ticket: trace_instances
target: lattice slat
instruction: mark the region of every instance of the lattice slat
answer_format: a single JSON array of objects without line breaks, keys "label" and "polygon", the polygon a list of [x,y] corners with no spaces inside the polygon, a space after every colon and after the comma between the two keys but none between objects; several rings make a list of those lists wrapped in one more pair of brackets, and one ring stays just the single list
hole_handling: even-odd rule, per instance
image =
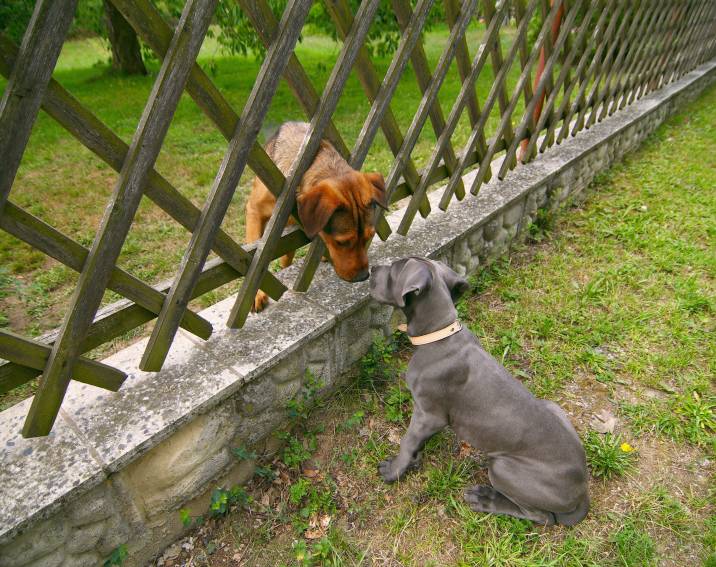
[{"label": "lattice slat", "polygon": [[[28,368],[40,371],[44,369],[51,354],[51,346],[27,339],[5,330],[0,330],[0,356]],[[81,382],[113,391],[117,391],[121,386],[126,378],[124,373],[112,367],[80,356],[76,362],[73,372],[72,378]],[[0,392],[5,392],[10,388],[3,388],[4,384],[0,381]]]},{"label": "lattice slat", "polygon": [[[285,9],[280,32],[271,46],[243,110],[242,115],[224,158],[186,252],[182,260],[179,273],[168,295],[151,335],[140,365],[143,370],[154,371],[161,369],[202,268],[217,230],[226,213],[259,131],[284,69],[297,41],[311,5],[311,0],[291,0]],[[254,294],[266,276],[266,269],[257,274],[256,263],[260,260],[268,263],[272,249],[276,247],[282,232],[277,232],[267,250],[260,247],[247,271],[244,282],[251,281],[256,287]],[[278,197],[279,201],[285,197],[285,189]]]},{"label": "lattice slat", "polygon": [[77,0],[38,0],[24,37],[20,51],[0,102],[0,156],[2,160],[0,171],[0,214],[7,199],[46,89],[76,8]]},{"label": "lattice slat", "polygon": [[[670,19],[667,26],[668,44],[655,49],[658,59],[649,70],[650,63],[648,59],[640,60],[637,65],[636,77],[632,78],[626,88],[628,94],[623,97],[617,106],[613,106],[610,110],[610,115],[629,104],[639,97],[643,86],[660,83],[662,76],[666,74],[672,54],[687,38],[691,30],[697,28],[698,17],[703,7],[694,2],[690,1],[681,3],[674,3],[678,15]],[[691,9],[693,4],[698,9]]]},{"label": "lattice slat", "polygon": [[[401,151],[397,157],[386,180],[386,190],[390,196],[393,192],[403,168],[405,161],[412,152],[421,131],[437,99],[438,93],[446,76],[459,44],[465,33],[473,12],[476,7],[476,2],[469,1],[464,3],[456,24],[452,29],[445,48],[434,71],[433,76],[407,132]],[[425,185],[421,183],[412,196],[397,232],[404,235],[418,210],[419,204],[425,196]],[[453,175],[460,173],[453,167]]]},{"label": "lattice slat", "polygon": [[[608,14],[608,10],[603,10],[594,30],[591,29],[591,21],[598,7],[598,3],[592,2],[583,18],[583,21],[561,68],[553,89],[546,101],[544,108],[531,134],[525,151],[525,155],[533,155],[533,150],[536,146],[540,134],[545,127],[548,118],[550,119],[544,139],[543,149],[554,143],[554,132],[558,121],[562,118],[574,87],[578,84],[582,71],[586,65],[588,54],[592,41],[586,45],[584,43],[589,31],[594,31],[590,40],[594,40],[601,29]],[[574,59],[581,50],[583,50],[582,56],[572,79],[569,79],[572,63]],[[559,108],[555,113],[554,109],[561,86],[564,86],[563,98]],[[611,0],[609,5],[613,5],[615,0]]]},{"label": "lattice slat", "polygon": [[[569,35],[577,14],[582,5],[582,0],[575,0],[563,24],[556,42],[551,48],[545,50],[546,60],[542,76],[534,91],[532,97],[527,105],[520,123],[516,130],[516,135],[506,152],[505,157],[498,174],[499,179],[504,178],[521,141],[527,133],[528,129],[535,130],[534,112],[542,98],[543,94],[546,90],[556,93],[558,89],[555,89],[551,75],[552,69],[557,60],[560,51]],[[551,110],[549,107],[542,112],[545,117],[550,116]],[[522,158],[526,160],[530,158],[531,153],[527,150]],[[545,46],[549,41],[550,33],[546,33]]]},{"label": "lattice slat", "polygon": [[58,338],[54,345],[36,395],[33,400],[23,430],[24,436],[46,435],[51,429],[68,385],[73,368],[79,354],[80,343],[92,322],[142,196],[147,176],[153,167],[190,70],[198,53],[212,17],[217,0],[188,0],[148,102],[124,163],[113,197],[112,207],[105,214],[90,252],[87,258]]},{"label": "lattice slat", "polygon": [[[238,126],[239,117],[198,64],[193,64],[186,87],[187,92],[227,140],[231,140]],[[161,60],[165,57],[172,35],[171,28],[164,20],[159,11],[149,0],[111,0],[137,33],[152,49]],[[284,182],[284,176],[257,142],[251,148],[248,160],[249,165],[267,187],[277,196]]]},{"label": "lattice slat", "polygon": [[[558,143],[569,133],[573,136],[584,127],[584,117],[594,100],[602,78],[606,62],[611,56],[615,47],[614,39],[615,34],[619,35],[628,24],[630,12],[634,11],[634,5],[629,3],[619,3],[612,17],[603,39],[599,43],[583,83],[571,109],[566,118],[557,138]],[[573,114],[578,112],[573,126],[570,132]],[[585,96],[586,89],[590,87],[589,94]]]},{"label": "lattice slat", "polygon": [[[45,111],[79,141],[119,173],[124,162],[129,146],[53,79],[49,84],[42,106]],[[153,169],[149,174],[144,194],[186,229],[192,231],[198,221],[201,211],[175,188],[160,174]],[[213,250],[236,270],[237,276],[243,275],[248,267],[251,257],[230,236],[220,229],[213,244]],[[0,74],[8,76],[15,60],[17,50],[10,40],[0,35]],[[286,288],[275,277],[268,275],[262,287],[271,297],[278,299]]]},{"label": "lattice slat", "polygon": [[[507,145],[506,133],[512,130],[512,116],[519,100],[521,94],[532,96],[531,87],[529,86],[531,69],[537,59],[552,25],[552,21],[556,15],[562,4],[561,0],[555,0],[547,17],[545,18],[536,42],[527,60],[523,62],[522,70],[507,108],[503,114],[496,134],[490,144],[470,187],[470,191],[473,195],[477,194],[481,185],[485,178],[485,168],[491,161],[498,149],[498,145],[503,140]],[[500,78],[496,77],[496,81],[503,82],[514,58],[517,50],[522,51],[522,39],[526,35],[528,23],[534,11],[536,2],[530,2],[527,11],[523,14],[514,45],[506,61],[506,67]]]}]

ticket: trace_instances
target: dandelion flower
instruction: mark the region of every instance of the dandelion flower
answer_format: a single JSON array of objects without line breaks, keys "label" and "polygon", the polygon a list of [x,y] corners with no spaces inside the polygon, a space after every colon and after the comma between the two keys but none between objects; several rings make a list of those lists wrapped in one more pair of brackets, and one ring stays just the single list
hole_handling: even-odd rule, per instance
[{"label": "dandelion flower", "polygon": [[633,452],[634,450],[634,448],[629,444],[625,442],[620,445],[620,448],[623,452],[628,453]]}]

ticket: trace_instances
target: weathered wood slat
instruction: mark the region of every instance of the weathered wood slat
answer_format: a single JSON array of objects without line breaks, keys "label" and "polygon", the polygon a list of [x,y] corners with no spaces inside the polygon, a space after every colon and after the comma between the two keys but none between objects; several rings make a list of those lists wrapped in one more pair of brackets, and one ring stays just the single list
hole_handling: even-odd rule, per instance
[{"label": "weathered wood slat", "polygon": [[[557,111],[558,115],[563,116],[562,125],[554,143],[559,144],[568,134],[572,118],[575,113],[586,107],[587,103],[585,94],[600,65],[602,52],[607,41],[600,41],[611,36],[616,28],[623,4],[615,0],[610,0],[610,2],[602,13],[592,35],[589,40],[580,60],[576,74],[580,86],[574,100],[571,105],[569,97],[565,96]],[[547,144],[543,141],[540,148],[541,152],[545,151]]]},{"label": "weathered wood slat", "polygon": [[621,108],[641,97],[643,92],[649,88],[659,88],[668,82],[678,56],[685,50],[693,31],[698,30],[700,19],[706,11],[704,6],[708,3],[697,0],[689,0],[680,6],[675,0],[676,6],[683,8],[682,15],[675,18],[671,18],[668,24],[669,44],[658,50],[657,63],[650,69],[646,69],[638,76]]},{"label": "weathered wood slat", "polygon": [[[550,122],[554,122],[555,118],[552,110],[543,108],[544,99],[555,89],[552,68],[548,70],[544,67],[540,76],[539,65],[534,78],[533,90],[537,90],[538,82],[547,74],[544,91],[539,97],[534,106],[533,113],[527,124],[527,134],[531,133],[535,128],[539,117],[546,112]],[[564,14],[571,9],[571,2],[564,0],[562,8],[556,15],[552,25],[551,31],[547,36],[540,58],[540,65],[550,58],[560,30],[563,24]],[[537,153],[534,149],[528,153],[528,139],[522,139],[520,143],[517,159],[523,163],[530,161],[535,158]],[[544,1],[542,5],[542,13],[545,18],[548,12],[548,2]],[[566,35],[564,43],[565,48],[570,38],[570,34]],[[557,55],[563,61],[562,48]],[[525,100],[525,108],[532,101]],[[554,140],[548,139],[550,145]],[[514,168],[514,162],[510,167]]]},{"label": "weathered wood slat", "polygon": [[[400,79],[414,50],[417,45],[422,29],[434,0],[418,0],[415,11],[411,16],[394,55],[375,98],[354,146],[352,157],[357,162],[362,162],[367,154],[384,116],[387,111]],[[403,17],[405,16],[406,6],[401,0],[394,0],[394,5],[402,8]],[[410,11],[409,4],[406,9]],[[404,138],[402,149],[405,144]]]},{"label": "weathered wood slat", "polygon": [[691,55],[689,55],[685,61],[684,73],[694,68],[707,60],[712,58],[716,52],[716,5],[712,5],[710,9],[711,17],[705,21],[702,27],[703,32],[699,34],[701,41],[695,41],[692,47]]},{"label": "weathered wood slat", "polygon": [[[552,69],[557,60],[560,51],[570,33],[577,14],[582,4],[582,0],[575,0],[565,20],[561,26],[558,38],[552,49],[545,52],[551,52],[546,61],[542,76],[529,103],[526,107],[519,125],[515,132],[516,134],[506,153],[504,160],[498,174],[498,178],[503,179],[507,172],[513,156],[516,152],[519,144],[527,133],[530,122],[534,122],[534,111],[547,87],[548,83],[552,82],[551,94],[558,92],[550,78]],[[551,108],[544,108],[541,117],[549,117]],[[532,154],[526,150],[524,157],[527,158]],[[538,130],[533,123],[532,129],[537,133]],[[546,40],[548,40],[550,34],[548,32]]]},{"label": "weathered wood slat", "polygon": [[697,38],[688,51],[682,67],[682,74],[691,70],[702,63],[712,58],[716,52],[716,5],[710,5],[710,18],[705,18],[701,26],[702,31],[697,34]]},{"label": "weathered wood slat", "polygon": [[[206,201],[202,215],[182,260],[178,274],[155,325],[140,364],[140,368],[147,371],[156,371],[160,369],[166,357],[206,258],[216,231],[225,215],[247,162],[250,150],[254,145],[270,103],[299,36],[311,4],[311,0],[291,0],[287,5],[281,21],[281,29],[268,51],[264,62],[245,105],[239,124],[230,143]],[[256,283],[255,294],[266,273],[263,269],[258,280],[255,266],[258,255],[267,259],[281,234],[279,230],[268,252],[260,248],[260,253],[254,257],[245,277],[244,284],[249,280]],[[284,196],[285,191],[278,198],[279,203]]]},{"label": "weathered wood slat", "polygon": [[[52,227],[8,201],[5,209],[0,216],[0,228],[74,270],[80,273],[89,254],[86,248]],[[154,313],[159,313],[164,298],[163,294],[120,268],[115,266],[112,270],[108,284],[108,288]],[[181,325],[188,331],[207,340],[213,330],[210,323],[192,311],[187,311]]]},{"label": "weathered wood slat", "polygon": [[[550,94],[544,106],[544,110],[541,114],[530,137],[525,153],[530,156],[540,134],[547,123],[547,119],[551,117],[544,140],[544,147],[548,147],[557,123],[562,116],[572,91],[579,80],[580,75],[586,63],[587,57],[584,42],[588,33],[591,29],[592,18],[598,6],[597,2],[591,2],[585,15],[576,37],[572,42],[571,48],[562,63],[562,67],[555,83],[554,89]],[[577,54],[584,51],[575,72],[573,80],[568,79],[572,69],[572,63]],[[606,18],[607,12],[603,10],[593,32],[596,33],[601,28]],[[564,85],[563,99],[558,111],[554,112],[556,101],[559,94],[559,88]],[[612,4],[616,0],[610,0]]]},{"label": "weathered wood slat", "polygon": [[[603,69],[603,86],[597,90],[596,95],[593,101],[590,114],[585,123],[587,129],[597,121],[597,117],[602,108],[602,105],[609,95],[611,81],[616,72],[621,68],[622,62],[626,51],[626,47],[632,43],[637,28],[644,20],[641,18],[647,9],[653,7],[648,0],[644,0],[638,4],[638,8],[634,11],[630,19],[625,18],[625,25],[628,21],[629,25],[619,32],[616,37],[621,40],[611,47],[610,51],[607,55],[607,61]],[[614,54],[613,58],[609,57],[610,53]],[[599,86],[598,82],[595,86]]]},{"label": "weathered wood slat", "polygon": [[[419,39],[411,55],[411,62],[421,93],[425,96],[430,87],[432,78],[429,63],[422,43]],[[393,5],[399,25],[405,34],[411,25],[411,11],[410,3],[405,0],[393,0]],[[445,128],[445,118],[439,101],[436,97],[429,110],[430,122],[437,139]],[[452,174],[457,164],[457,158],[452,143],[448,143],[443,156],[444,164]],[[458,41],[456,38],[455,53],[456,60],[458,53],[467,54],[467,47],[464,32]],[[476,109],[476,96],[468,98],[468,108]],[[465,192],[462,183],[457,190],[458,198],[463,199]],[[450,21],[451,30],[458,26],[458,21]],[[457,14],[461,13],[458,7],[452,7],[457,9]],[[473,87],[472,92],[474,96],[475,91]],[[452,3],[448,0],[447,5]],[[460,48],[465,49],[463,53]]]},{"label": "weathered wood slat", "polygon": [[[460,77],[463,84],[467,81],[470,73],[471,63],[466,37],[464,36],[458,43],[455,57]],[[467,100],[466,105],[471,126],[474,127],[479,119],[481,113],[476,88],[476,84],[472,83],[467,95]],[[445,9],[446,19],[451,28],[456,25],[460,12],[460,6],[457,0],[444,0],[443,3]],[[479,151],[483,151],[487,148],[483,138],[482,143],[478,142],[478,147]]]},{"label": "weathered wood slat", "polygon": [[702,31],[697,33],[697,39],[692,44],[683,63],[681,74],[689,71],[707,60],[712,59],[716,51],[716,5],[710,5],[710,17],[705,19],[700,26]]},{"label": "weathered wood slat", "polygon": [[[521,73],[507,108],[503,114],[494,140],[499,140],[505,137],[505,132],[511,128],[511,118],[520,97],[520,93],[525,93],[526,86],[529,82],[531,68],[538,57],[546,36],[551,27],[552,21],[561,5],[561,0],[555,0],[548,16],[544,21],[537,40],[527,61],[523,64]],[[521,49],[521,38],[526,34],[529,21],[535,8],[535,2],[531,2],[522,18],[513,47],[506,61],[506,68],[498,81],[503,82],[516,53],[517,48]],[[481,184],[484,180],[484,169],[491,161],[496,152],[496,146],[493,142],[489,147],[471,184],[470,192],[474,195],[478,192]],[[528,91],[531,93],[531,86]],[[507,144],[507,138],[504,143]]]},{"label": "weathered wood slat", "polygon": [[[129,149],[128,145],[53,79],[49,84],[42,106],[45,111],[84,145],[119,173]],[[176,189],[160,174],[153,169],[149,174],[145,191],[146,195],[186,229],[193,231],[200,216],[201,212],[193,203]],[[224,231],[220,229],[213,244],[213,250],[230,264],[237,272],[237,276],[244,274],[250,262],[250,256]],[[0,74],[4,75],[8,74],[13,65],[17,50],[9,39],[0,34]],[[273,298],[277,300],[286,289],[272,274],[268,274],[261,287]]]},{"label": "weathered wood slat", "polygon": [[77,0],[38,0],[24,36],[16,64],[11,72],[0,103],[0,187],[0,213],[8,197],[26,146],[45,91],[76,9]]},{"label": "weathered wood slat", "polygon": [[[227,140],[231,140],[238,126],[239,117],[198,64],[193,64],[186,87],[187,92]],[[110,0],[132,26],[143,41],[162,59],[167,52],[173,32],[156,7],[148,0]],[[248,164],[270,191],[277,195],[284,183],[283,175],[266,153],[259,143],[255,142],[249,151]]]},{"label": "weathered wood slat", "polygon": [[[296,99],[300,103],[309,119],[316,111],[320,98],[309,77],[294,52],[290,58],[285,69],[284,76]],[[268,48],[275,39],[279,28],[279,23],[266,0],[238,0],[242,9],[251,22],[264,46]],[[332,143],[345,159],[349,159],[350,151],[331,119],[326,129],[325,137]]]},{"label": "weathered wood slat", "polygon": [[[584,102],[584,93],[587,87],[592,67],[587,69],[588,62],[596,65],[594,58],[589,57],[595,52],[597,40],[602,37],[609,22],[614,22],[610,17],[617,8],[616,0],[609,0],[602,10],[596,25],[584,47],[572,81],[566,87],[563,98],[556,111],[557,119],[548,124],[548,134],[540,145],[539,151],[544,152],[550,144],[550,140],[557,144],[561,143],[561,136],[570,121],[572,116]],[[574,104],[570,106],[572,90],[579,84],[580,88],[574,100]],[[561,118],[562,128],[557,136],[551,135],[556,129]],[[529,142],[536,144],[540,129],[536,127],[536,137],[533,133],[533,141]],[[592,7],[597,7],[601,8],[601,4],[592,3]]]},{"label": "weathered wood slat", "polygon": [[[121,300],[99,310],[81,345],[80,352],[85,353],[126,334],[155,318],[156,314],[145,309],[128,300]],[[192,300],[237,279],[236,271],[225,262],[217,258],[207,262],[192,294]],[[8,389],[24,383],[41,374],[41,370],[35,370],[13,363],[0,364],[0,385],[10,385]],[[306,236],[299,228],[294,226],[286,230],[273,254],[273,260],[308,243]],[[43,344],[52,345],[59,334],[59,329],[45,334],[38,339]],[[163,294],[167,294],[174,280],[168,280],[157,285],[156,289]],[[247,246],[248,253],[254,255],[256,243]]]},{"label": "weathered wood slat", "polygon": [[654,4],[645,14],[637,17],[638,23],[635,27],[634,36],[624,42],[624,46],[619,55],[620,62],[616,63],[608,82],[605,91],[604,103],[599,112],[597,119],[601,121],[608,115],[610,107],[620,99],[622,81],[626,80],[631,74],[638,56],[649,52],[650,45],[661,40],[661,28],[669,10]]},{"label": "weathered wood slat", "polygon": [[[519,46],[516,40],[512,45],[506,59],[504,61],[500,55],[501,66],[495,73],[495,78],[485,101],[479,121],[473,129],[463,150],[456,173],[451,176],[445,189],[446,193],[452,195],[457,184],[456,175],[462,175],[467,166],[467,160],[474,150],[479,134],[485,130],[492,108],[497,101],[502,99],[503,92],[506,93],[504,83],[517,53]],[[499,135],[487,146],[496,148],[499,143],[503,144],[515,137],[512,134],[511,123],[504,128],[501,141]],[[517,29],[517,34],[527,32],[528,21],[537,6],[537,0],[531,0],[527,9],[528,17],[523,19]],[[491,13],[490,26],[496,17],[496,26],[493,33],[497,34],[494,38],[494,43],[499,44],[499,27],[504,17],[502,10],[497,14]],[[493,66],[495,61],[495,53],[499,52],[493,48],[491,51]],[[485,163],[484,155],[480,163]],[[509,102],[505,108],[505,113],[508,109]],[[502,3],[502,7],[506,8],[506,3]],[[489,4],[491,0],[488,0],[485,5]]]},{"label": "weathered wood slat", "polygon": [[[499,31],[508,9],[508,3],[504,2],[497,16],[491,19],[483,38],[483,42],[478,49],[468,74],[463,82],[462,87],[448,117],[444,131],[438,139],[435,147],[428,161],[428,165],[421,175],[421,185],[417,190],[424,191],[423,184],[427,185],[435,183],[434,177],[438,167],[440,157],[443,147],[449,140],[457,126],[470,93],[485,65],[489,53],[493,51],[491,46],[493,42],[499,42]],[[493,97],[493,102],[484,107],[472,129],[472,134],[475,138],[475,144],[478,148],[472,156],[470,152],[462,154],[459,164],[463,169],[481,161],[486,151],[487,144],[485,140],[484,128],[494,101]],[[443,193],[439,206],[441,210],[446,210],[453,195],[451,187],[447,187]],[[443,180],[453,174],[447,172],[438,179]],[[492,173],[488,170],[486,178]],[[479,149],[482,144],[483,148]]]},{"label": "weathered wood slat", "polygon": [[[464,3],[457,23],[452,29],[446,46],[437,64],[428,88],[425,92],[417,111],[406,134],[404,144],[392,167],[386,182],[386,189],[390,194],[397,183],[405,159],[412,151],[425,124],[431,109],[436,102],[439,91],[446,77],[460,41],[464,36],[477,3],[469,0]],[[398,233],[403,235],[407,233],[417,211],[419,202],[426,194],[427,185],[421,183],[412,196],[402,220],[398,228]],[[452,169],[452,175],[456,175],[456,169],[446,162],[448,170]],[[455,187],[462,187],[462,180]]]},{"label": "weathered wood slat", "polygon": [[[522,71],[516,85],[507,110],[503,115],[496,136],[496,140],[501,138],[508,124],[511,124],[512,116],[519,100],[521,90],[525,97],[529,94],[530,99],[527,99],[526,107],[530,106],[531,101],[536,98],[531,89],[530,80],[530,75],[532,67],[536,62],[551,31],[554,19],[562,5],[562,0],[554,0],[550,10],[545,18],[539,35],[528,58],[523,64]],[[477,193],[481,184],[484,180],[484,175],[481,171],[485,164],[490,163],[496,152],[495,146],[490,146],[472,183],[470,190],[473,195]],[[506,156],[503,166],[498,174],[498,178],[505,175],[506,171],[505,163],[509,165],[510,156]],[[534,117],[531,112],[526,112],[525,115],[528,126],[534,123]],[[510,147],[517,141],[519,142],[519,138],[516,134]],[[531,18],[527,13],[522,20]],[[529,86],[529,91],[525,89]]]},{"label": "weathered wood slat", "polygon": [[706,9],[700,15],[692,29],[687,43],[679,51],[673,59],[672,63],[668,68],[665,84],[669,83],[676,80],[702,62],[699,55],[701,52],[705,55],[713,52],[713,46],[716,45],[716,26],[714,26],[714,15],[716,12],[716,5],[712,2],[704,2]]},{"label": "weathered wood slat", "polygon": [[[44,369],[51,352],[51,347],[22,337],[6,330],[0,330],[0,357],[11,361],[19,365],[40,371]],[[106,364],[80,357],[77,361],[74,368],[72,378],[79,381],[113,391],[117,391],[121,386],[126,378],[126,374]],[[4,384],[0,380],[0,394],[8,390],[3,388]],[[25,374],[31,378],[31,373]]]},{"label": "weathered wood slat", "polygon": [[[373,104],[378,93],[381,81],[368,53],[367,47],[363,46],[358,55],[354,71],[370,103]],[[332,20],[335,24],[338,35],[344,40],[354,24],[354,20],[347,0],[334,0],[326,3],[326,7]],[[397,121],[390,107],[386,111],[380,127],[394,156],[397,155],[403,143],[403,138]],[[411,159],[407,164],[404,175],[406,183],[411,192],[419,184],[419,175],[414,163]],[[377,225],[376,230],[381,239],[386,240],[391,232],[386,222]],[[426,198],[421,203],[420,211],[422,216],[427,216],[430,212],[430,204]]]},{"label": "weathered wood slat", "polygon": [[651,70],[642,65],[635,80],[630,83],[628,96],[624,96],[618,108],[623,108],[641,96],[642,88],[651,85],[656,88],[662,85],[662,81],[666,82],[670,60],[676,59],[675,55],[683,50],[685,42],[693,29],[697,28],[699,14],[701,13],[704,4],[693,0],[689,0],[680,6],[675,2],[676,6],[682,8],[680,17],[672,18],[669,24],[669,45],[659,50],[656,64],[652,66]]},{"label": "weathered wood slat", "polygon": [[610,116],[620,108],[626,105],[628,98],[639,78],[645,75],[654,76],[661,63],[660,54],[667,50],[667,45],[671,48],[671,43],[675,40],[681,26],[677,26],[677,21],[681,18],[687,21],[687,4],[678,5],[675,0],[669,2],[669,7],[662,10],[660,15],[656,19],[653,30],[649,34],[649,41],[637,46],[634,53],[629,56],[630,60],[627,69],[615,82],[615,93],[607,111]]},{"label": "weathered wood slat", "polygon": [[[515,37],[515,41],[519,47],[519,60],[521,69],[523,73],[528,61],[530,51],[527,45],[527,33],[523,33]],[[532,82],[529,71],[526,80],[523,85],[522,90],[524,98],[524,106],[526,107],[532,98]],[[522,20],[524,16],[525,4],[525,0],[515,0],[515,10],[517,19]],[[540,0],[539,5],[543,21],[546,19],[549,8],[549,4],[550,0]],[[512,141],[514,128],[511,115],[509,119],[505,124],[505,128],[509,129],[510,141],[506,140],[505,144],[509,147]],[[517,161],[514,157],[510,165],[511,168],[516,167]],[[523,156],[527,162],[532,156]],[[546,40],[542,48],[542,52],[546,47]],[[502,112],[501,119],[505,117],[505,112]],[[531,129],[533,125],[533,119],[529,125]],[[550,38],[548,34],[546,39]]]},{"label": "weathered wood slat", "polygon": [[33,400],[23,430],[24,437],[46,435],[50,431],[65,393],[78,356],[81,342],[92,322],[142,196],[148,174],[152,170],[192,66],[198,53],[212,17],[217,0],[188,0],[146,106],[123,166],[113,196],[111,206],[107,209],[81,274],[58,338],[54,345],[36,395]]},{"label": "weathered wood slat", "polygon": [[242,326],[251,309],[262,273],[267,269],[270,258],[270,252],[285,226],[296,199],[296,191],[305,171],[310,167],[321,140],[324,130],[336,106],[350,72],[360,52],[364,47],[364,40],[378,7],[378,0],[367,0],[361,3],[352,27],[345,38],[343,47],[322,95],[316,114],[312,118],[306,138],[287,178],[286,185],[277,201],[271,218],[265,230],[261,245],[243,282],[236,301],[231,312],[228,323],[230,327]]},{"label": "weathered wood slat", "polygon": [[[584,127],[584,117],[588,109],[592,107],[608,61],[616,48],[617,44],[613,39],[622,35],[635,8],[635,4],[619,3],[610,23],[605,33],[605,37],[600,41],[588,72],[587,78],[582,86],[573,106],[573,110],[564,123],[557,140],[561,140],[569,133],[573,136]],[[578,113],[570,133],[571,120],[574,112]],[[591,86],[589,93],[585,98],[586,89]]]},{"label": "weathered wood slat", "polygon": [[[37,370],[9,362],[0,365],[0,394],[11,390],[29,382],[41,373],[41,370]],[[4,369],[10,370],[4,373]]]},{"label": "weathered wood slat", "polygon": [[[502,47],[500,41],[496,41],[492,46],[491,53],[492,70],[495,78],[504,65],[504,60],[502,54]],[[505,114],[508,104],[508,97],[506,84],[504,81],[500,86],[498,92],[498,107],[501,115]],[[486,21],[489,25],[495,15],[496,10],[495,5],[495,0],[483,0]],[[505,138],[505,145],[510,144],[514,135],[511,124],[508,124],[504,134]],[[483,113],[490,113],[483,108]],[[502,20],[497,24],[502,26]],[[473,126],[473,133],[477,129]],[[452,195],[452,188],[450,192]]]}]

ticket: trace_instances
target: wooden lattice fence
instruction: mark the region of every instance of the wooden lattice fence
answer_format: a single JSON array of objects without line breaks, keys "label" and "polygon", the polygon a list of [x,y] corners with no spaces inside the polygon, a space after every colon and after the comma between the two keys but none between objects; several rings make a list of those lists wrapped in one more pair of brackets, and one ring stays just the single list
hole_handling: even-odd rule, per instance
[{"label": "wooden lattice fence", "polygon": [[[149,0],[110,0],[162,63],[132,142],[128,145],[51,77],[78,0],[39,0],[20,47],[0,36],[0,72],[8,79],[0,109],[0,226],[7,232],[81,274],[61,328],[40,341],[0,330],[0,393],[43,375],[22,431],[26,437],[49,434],[71,378],[116,391],[126,375],[82,354],[156,318],[140,367],[150,371],[160,370],[179,326],[205,340],[212,334],[211,324],[187,307],[190,300],[238,278],[244,278],[227,325],[239,328],[245,321],[258,288],[277,300],[287,288],[268,271],[271,260],[310,243],[300,227],[286,225],[296,205],[296,190],[323,137],[329,139],[354,168],[360,169],[380,128],[395,158],[385,178],[390,202],[410,198],[398,232],[406,235],[416,214],[429,215],[428,189],[447,180],[439,206],[447,209],[452,199],[476,193],[493,174],[503,179],[515,166],[681,76],[714,56],[716,44],[716,0],[544,0],[514,1],[442,0],[451,35],[435,67],[431,69],[423,47],[423,28],[435,0],[390,0],[403,36],[382,81],[365,43],[380,0],[363,0],[354,14],[347,0],[323,0],[343,45],[327,84],[320,95],[293,51],[313,0],[289,0],[279,22],[265,0],[237,0],[267,50],[260,72],[239,116],[195,61],[217,6],[217,0],[188,0],[174,30]],[[92,246],[87,248],[7,199],[40,107],[120,175]],[[199,209],[154,168],[180,97],[185,89],[230,143],[203,208]],[[117,260],[143,194],[192,234],[174,281],[156,288],[118,267]],[[281,77],[287,82],[311,125],[292,171],[285,178],[256,140]],[[243,247],[219,228],[247,165],[278,198],[262,240]],[[352,151],[331,118],[353,70],[372,106]],[[410,64],[423,97],[408,129],[402,132],[390,105],[399,81]],[[307,290],[325,249],[320,239],[313,239],[295,284],[297,290]],[[453,63],[463,83],[459,95],[445,117],[438,95]],[[429,118],[437,141],[423,169],[416,167],[412,153]],[[479,12],[487,24],[480,45],[467,45],[466,29]],[[464,147],[454,147],[456,126],[466,112],[472,131]],[[98,312],[106,288],[127,298]],[[489,72],[492,86],[484,100],[478,100],[476,82]],[[486,123],[497,104],[500,118],[496,133],[487,139]],[[517,29],[506,53],[501,40],[511,16]],[[378,236],[387,239],[391,230],[380,211],[376,223]],[[541,27],[534,42],[528,40],[529,23],[541,13]],[[507,76],[515,66],[521,71],[515,87],[508,89]],[[461,176],[477,165],[477,173],[468,189]],[[505,156],[496,172],[492,169],[493,159]],[[524,100],[524,111],[516,115],[519,100]],[[206,261],[211,250],[219,257]]]}]

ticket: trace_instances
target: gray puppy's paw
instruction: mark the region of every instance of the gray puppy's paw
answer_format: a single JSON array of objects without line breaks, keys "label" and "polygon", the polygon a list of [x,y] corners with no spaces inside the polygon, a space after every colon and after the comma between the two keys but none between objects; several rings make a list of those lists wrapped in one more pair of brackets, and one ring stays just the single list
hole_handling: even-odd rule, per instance
[{"label": "gray puppy's paw", "polygon": [[418,468],[420,462],[420,458],[413,459],[407,466],[401,468],[397,462],[399,457],[396,457],[380,462],[378,466],[378,470],[381,476],[386,483],[391,483],[401,479],[410,471]]},{"label": "gray puppy's paw", "polygon": [[492,487],[485,485],[477,485],[464,490],[464,498],[466,501],[474,511],[483,512],[489,512],[493,511],[493,503],[495,499],[496,493]]},{"label": "gray puppy's paw", "polygon": [[399,480],[406,471],[398,471],[394,464],[398,457],[394,457],[396,458],[386,460],[379,463],[378,468],[379,473],[383,479],[387,483],[391,483]]}]

